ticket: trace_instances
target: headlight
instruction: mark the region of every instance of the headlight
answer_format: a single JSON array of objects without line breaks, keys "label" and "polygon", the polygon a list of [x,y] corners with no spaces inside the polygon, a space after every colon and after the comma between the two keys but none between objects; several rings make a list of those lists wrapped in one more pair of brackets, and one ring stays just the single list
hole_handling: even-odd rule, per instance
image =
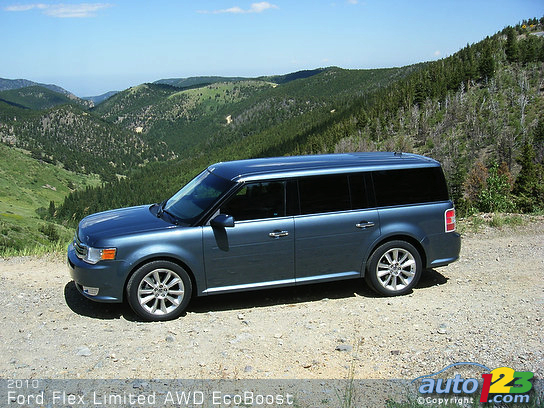
[{"label": "headlight", "polygon": [[95,264],[102,260],[114,260],[116,256],[116,248],[112,248],[104,249],[97,248],[87,247],[87,253],[83,260],[84,261],[91,264]]}]

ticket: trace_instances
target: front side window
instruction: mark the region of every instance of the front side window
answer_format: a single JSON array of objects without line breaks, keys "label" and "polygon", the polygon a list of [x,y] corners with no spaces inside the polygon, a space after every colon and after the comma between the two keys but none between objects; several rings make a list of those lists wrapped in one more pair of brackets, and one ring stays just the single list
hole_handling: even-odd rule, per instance
[{"label": "front side window", "polygon": [[221,206],[220,213],[231,215],[237,221],[282,217],[286,215],[285,206],[285,182],[281,181],[271,181],[269,182],[258,182],[245,184],[240,191]]}]

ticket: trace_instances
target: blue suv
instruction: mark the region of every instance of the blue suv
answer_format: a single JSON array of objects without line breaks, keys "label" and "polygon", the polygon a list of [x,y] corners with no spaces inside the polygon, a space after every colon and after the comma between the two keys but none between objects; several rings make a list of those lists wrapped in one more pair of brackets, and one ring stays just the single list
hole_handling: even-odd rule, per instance
[{"label": "blue suv", "polygon": [[447,265],[459,258],[460,236],[455,231],[455,212],[440,164],[429,158],[413,154],[378,152],[253,159],[212,164],[169,199],[157,204],[118,209],[90,215],[80,222],[73,241],[68,248],[68,265],[78,290],[87,298],[101,302],[121,302],[126,299],[136,314],[146,320],[166,320],[178,317],[194,296],[305,284],[362,277],[378,293],[387,296],[403,295],[411,291],[425,269]]}]

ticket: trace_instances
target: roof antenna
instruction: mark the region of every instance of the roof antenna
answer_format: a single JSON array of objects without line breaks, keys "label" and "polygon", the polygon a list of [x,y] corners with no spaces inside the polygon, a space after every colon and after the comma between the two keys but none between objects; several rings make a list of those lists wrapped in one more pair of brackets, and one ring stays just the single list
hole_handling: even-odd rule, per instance
[{"label": "roof antenna", "polygon": [[402,155],[402,151],[396,152],[398,151],[394,152],[394,156],[398,156],[401,157]]}]

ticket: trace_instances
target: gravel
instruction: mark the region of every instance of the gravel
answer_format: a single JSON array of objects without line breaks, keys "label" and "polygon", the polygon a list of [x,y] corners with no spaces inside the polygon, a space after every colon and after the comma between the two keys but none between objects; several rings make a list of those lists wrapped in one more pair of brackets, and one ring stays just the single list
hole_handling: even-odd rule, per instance
[{"label": "gravel", "polygon": [[71,281],[62,256],[12,258],[0,260],[0,306],[3,311],[0,321],[0,370],[2,378],[201,378],[224,379],[250,378],[305,379],[348,378],[413,378],[438,371],[455,362],[476,362],[491,368],[506,366],[519,371],[533,371],[536,377],[544,378],[543,332],[544,222],[542,217],[523,227],[484,230],[478,233],[464,234],[461,259],[452,265],[427,272],[411,295],[393,298],[378,297],[361,281],[349,281],[249,293],[213,296],[193,300],[185,315],[174,321],[141,323],[126,305],[94,303],[81,297]]}]

